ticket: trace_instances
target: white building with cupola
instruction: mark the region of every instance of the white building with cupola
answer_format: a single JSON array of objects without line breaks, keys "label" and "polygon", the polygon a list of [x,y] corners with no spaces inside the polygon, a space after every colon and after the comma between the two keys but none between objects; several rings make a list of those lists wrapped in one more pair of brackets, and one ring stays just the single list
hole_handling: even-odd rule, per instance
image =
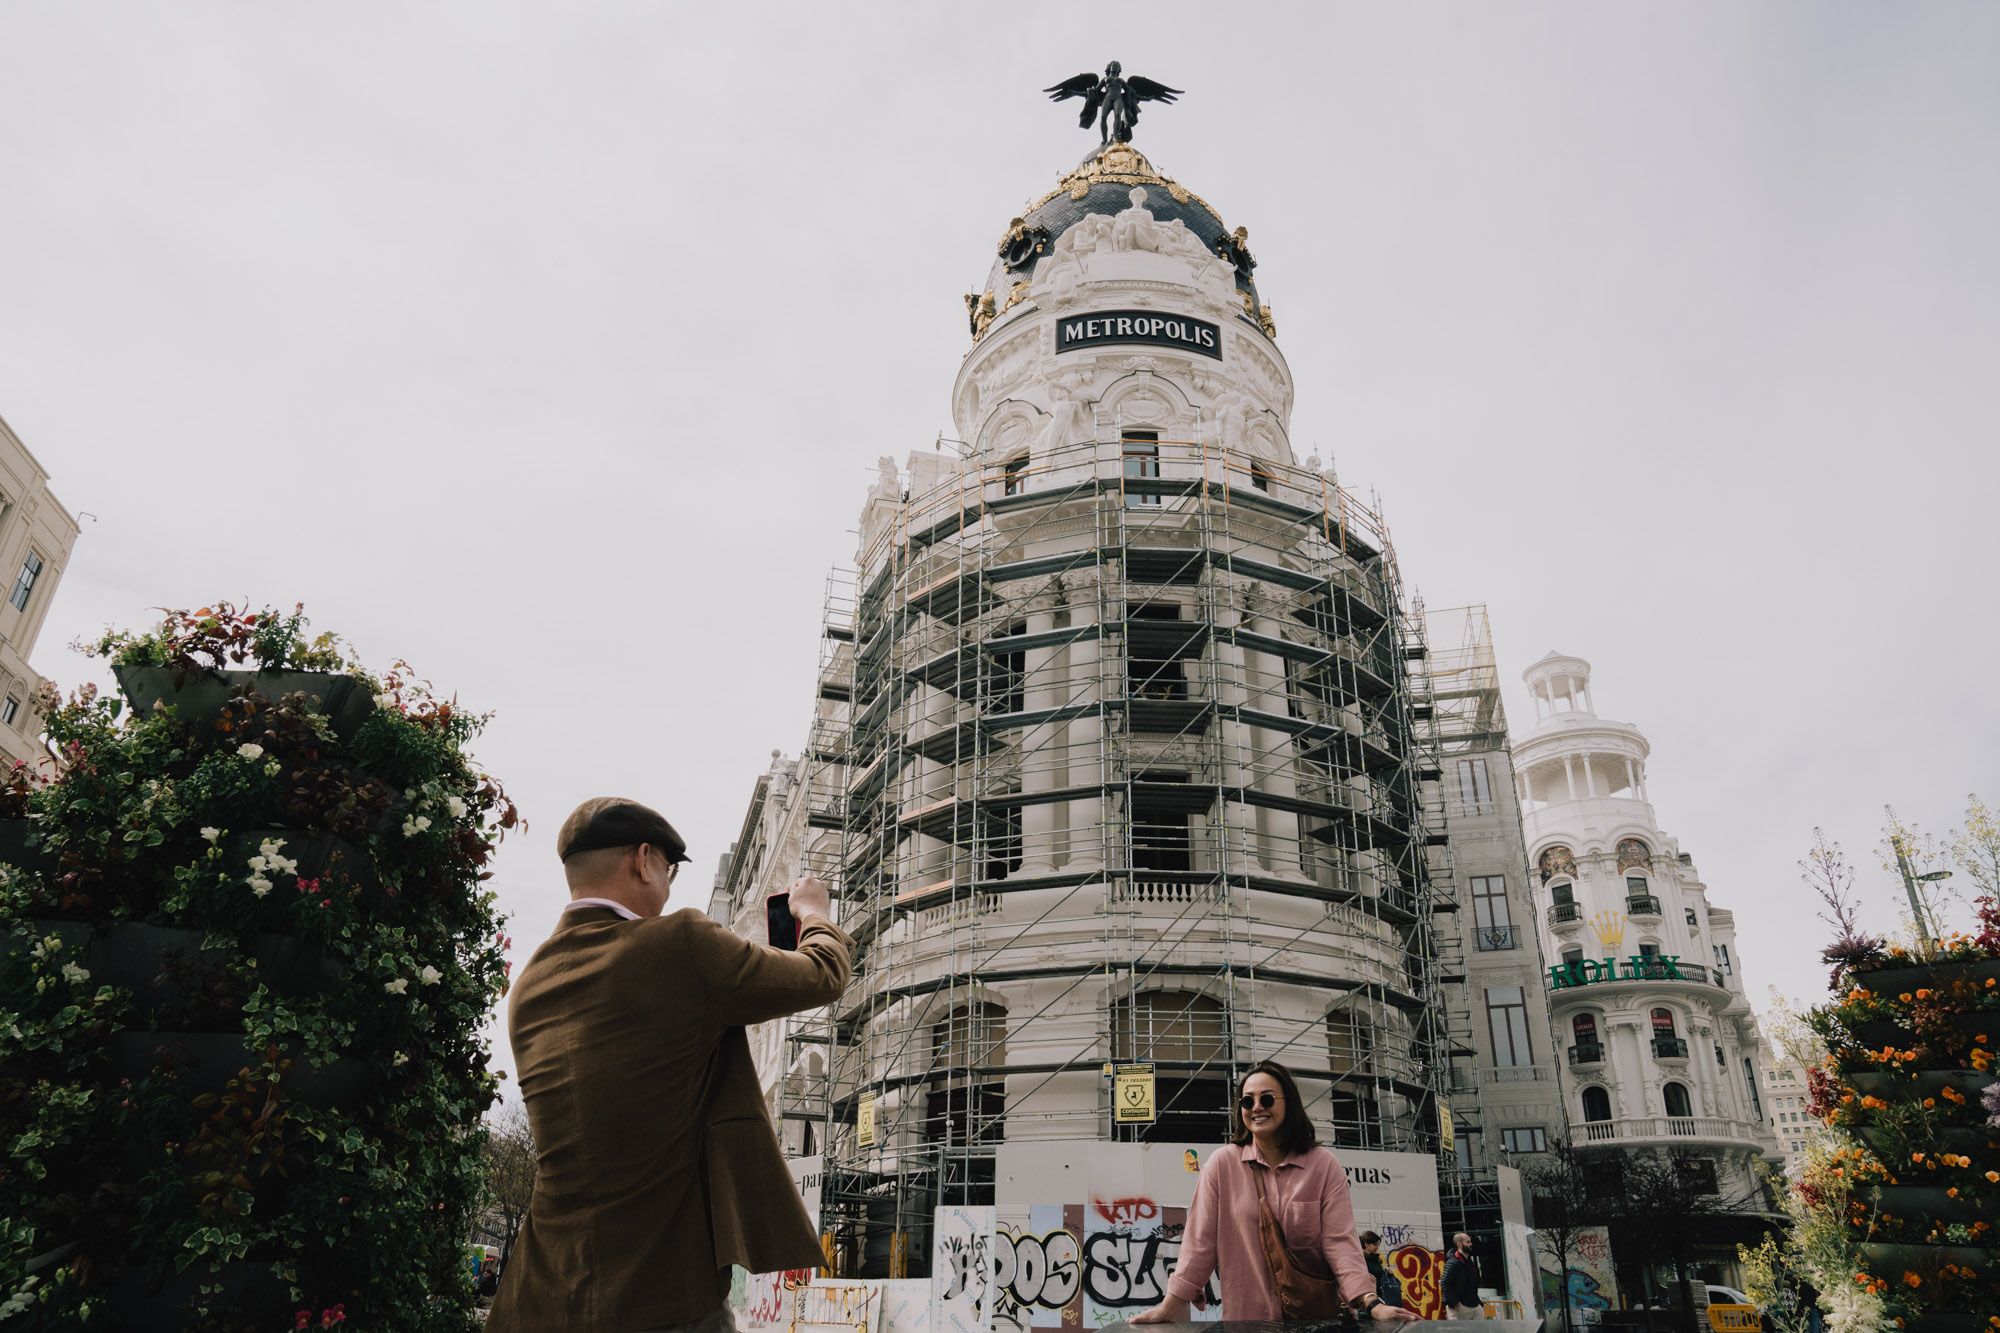
[{"label": "white building with cupola", "polygon": [[1571,1143],[1583,1150],[1671,1150],[1726,1203],[1762,1208],[1757,1162],[1779,1160],[1760,1086],[1764,1045],[1746,992],[1732,914],[1713,901],[1690,856],[1661,828],[1647,783],[1648,740],[1637,726],[1597,715],[1587,660],[1553,652],[1523,672],[1534,706],[1534,726],[1514,739],[1516,778],[1537,909],[1550,1014],[1567,1073]]}]

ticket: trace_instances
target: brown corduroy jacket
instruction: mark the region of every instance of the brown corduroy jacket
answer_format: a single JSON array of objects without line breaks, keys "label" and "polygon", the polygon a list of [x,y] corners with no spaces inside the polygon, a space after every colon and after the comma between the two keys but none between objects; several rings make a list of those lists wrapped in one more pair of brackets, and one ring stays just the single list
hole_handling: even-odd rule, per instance
[{"label": "brown corduroy jacket", "polygon": [[691,1321],[716,1312],[726,1302],[729,1264],[762,1273],[822,1263],[819,1243],[780,1151],[755,1074],[743,1026],[831,1003],[849,981],[851,943],[843,932],[817,919],[804,926],[796,954],[749,943],[695,910],[628,921],[606,907],[569,911],[523,970],[513,990],[509,1026],[519,1081],[538,1155],[538,1172],[527,1218],[505,1269],[486,1333],[638,1330]]}]

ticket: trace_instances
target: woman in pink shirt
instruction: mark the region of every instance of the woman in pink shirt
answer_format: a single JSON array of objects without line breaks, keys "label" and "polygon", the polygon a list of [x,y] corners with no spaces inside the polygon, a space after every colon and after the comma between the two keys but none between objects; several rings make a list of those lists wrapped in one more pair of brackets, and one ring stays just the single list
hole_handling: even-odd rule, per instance
[{"label": "woman in pink shirt", "polygon": [[1417,1320],[1415,1312],[1381,1304],[1358,1242],[1346,1174],[1334,1154],[1317,1144],[1292,1075],[1283,1066],[1266,1060],[1252,1068],[1239,1088],[1237,1128],[1231,1144],[1215,1151],[1202,1168],[1166,1297],[1156,1306],[1132,1318],[1134,1324],[1186,1322],[1190,1305],[1205,1307],[1201,1294],[1209,1277],[1220,1270],[1221,1302],[1230,1320],[1282,1320],[1284,1316],[1276,1284],[1260,1240],[1259,1180],[1288,1252],[1317,1253],[1336,1277],[1341,1297],[1366,1317],[1385,1323]]}]

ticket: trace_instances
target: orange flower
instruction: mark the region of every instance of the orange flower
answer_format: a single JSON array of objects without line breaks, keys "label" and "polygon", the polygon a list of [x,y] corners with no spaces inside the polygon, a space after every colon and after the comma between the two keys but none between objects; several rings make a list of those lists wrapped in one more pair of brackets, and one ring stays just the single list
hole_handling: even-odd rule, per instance
[{"label": "orange flower", "polygon": [[1914,1162],[1922,1162],[1926,1155],[1921,1151],[1912,1152],[1911,1159]]},{"label": "orange flower", "polygon": [[1908,1003],[1912,1000],[1912,995],[1908,992],[1903,992],[1898,996],[1899,1002]]},{"label": "orange flower", "polygon": [[1984,1174],[1989,1183],[2000,1183],[2000,1170],[1990,1170]]},{"label": "orange flower", "polygon": [[1921,1001],[1930,999],[1931,991],[1927,988],[1919,988],[1915,993],[1916,999]]},{"label": "orange flower", "polygon": [[1913,1271],[1906,1271],[1903,1279],[1906,1285],[1913,1289],[1919,1288],[1922,1284],[1922,1279],[1918,1274]]}]

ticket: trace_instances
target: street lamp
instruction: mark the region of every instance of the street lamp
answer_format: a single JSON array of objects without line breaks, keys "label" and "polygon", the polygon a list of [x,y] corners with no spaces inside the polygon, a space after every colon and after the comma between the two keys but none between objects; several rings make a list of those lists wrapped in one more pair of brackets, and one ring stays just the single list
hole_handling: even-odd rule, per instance
[{"label": "street lamp", "polygon": [[1917,885],[1921,883],[1937,882],[1951,877],[1953,872],[1947,869],[1918,874],[1914,870],[1908,854],[1907,842],[1896,823],[1893,810],[1885,807],[1890,817],[1892,830],[1890,840],[1906,890],[1915,929],[1924,954],[1927,958],[1934,949],[1936,934],[1933,924],[1928,921]]}]

